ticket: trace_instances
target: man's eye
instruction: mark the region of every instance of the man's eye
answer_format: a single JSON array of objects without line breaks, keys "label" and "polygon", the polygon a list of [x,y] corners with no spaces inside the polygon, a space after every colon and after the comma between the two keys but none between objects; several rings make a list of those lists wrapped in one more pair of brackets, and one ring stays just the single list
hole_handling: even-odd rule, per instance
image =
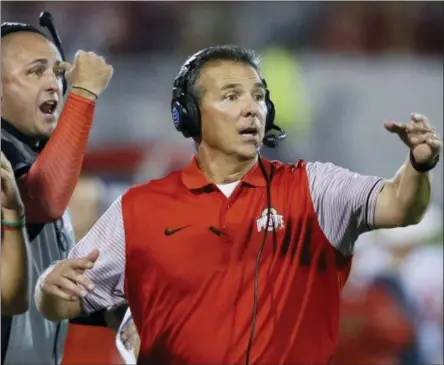
[{"label": "man's eye", "polygon": [[224,98],[229,100],[231,101],[235,101],[237,99],[237,95],[235,94],[229,94]]},{"label": "man's eye", "polygon": [[36,67],[38,68],[34,68],[29,71],[30,74],[39,75],[39,76],[43,74],[45,71],[45,69],[41,67]]}]

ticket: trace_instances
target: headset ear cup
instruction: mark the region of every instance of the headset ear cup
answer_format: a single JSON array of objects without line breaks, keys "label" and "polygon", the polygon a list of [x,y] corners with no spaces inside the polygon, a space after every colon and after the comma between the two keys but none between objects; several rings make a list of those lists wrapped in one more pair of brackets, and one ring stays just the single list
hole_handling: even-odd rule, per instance
[{"label": "headset ear cup", "polygon": [[[193,96],[187,94],[183,96],[187,117],[186,119],[186,131],[189,137],[199,137],[201,133],[201,122],[200,111],[197,103]],[[185,131],[185,127],[184,125],[183,132]]]},{"label": "headset ear cup", "polygon": [[177,131],[182,132],[182,128],[183,122],[182,124],[183,118],[182,107],[179,102],[175,101],[173,101],[171,107],[171,112],[173,123],[174,126]]}]

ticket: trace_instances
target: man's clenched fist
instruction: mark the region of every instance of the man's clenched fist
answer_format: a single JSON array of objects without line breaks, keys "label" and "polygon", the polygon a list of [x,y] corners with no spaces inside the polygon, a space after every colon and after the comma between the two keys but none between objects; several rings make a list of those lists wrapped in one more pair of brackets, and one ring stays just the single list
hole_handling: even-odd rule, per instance
[{"label": "man's clenched fist", "polygon": [[107,64],[104,58],[92,52],[86,52],[81,50],[76,53],[72,67],[67,72],[65,76],[69,84],[73,87],[79,87],[88,90],[98,96],[105,90],[113,74],[113,68],[111,65]]}]

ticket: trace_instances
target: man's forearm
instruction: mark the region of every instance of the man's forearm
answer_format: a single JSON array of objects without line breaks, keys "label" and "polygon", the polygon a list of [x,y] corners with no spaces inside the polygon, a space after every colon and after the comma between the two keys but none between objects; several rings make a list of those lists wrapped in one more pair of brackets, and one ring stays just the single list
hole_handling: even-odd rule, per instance
[{"label": "man's forearm", "polygon": [[[26,231],[23,227],[22,229],[10,230],[4,229],[3,232],[1,252],[1,259],[2,263],[1,268],[1,304],[2,313],[8,315],[16,315],[21,314],[27,311],[29,302],[28,297],[28,252]],[[19,212],[5,209],[2,212],[4,220],[14,222],[19,221],[22,214]]]},{"label": "man's forearm", "polygon": [[88,99],[83,95],[74,95],[77,91],[69,95],[63,110],[57,127],[40,155],[32,166],[29,172],[20,179],[19,184],[26,210],[27,221],[34,223],[52,222],[60,217],[66,209],[78,180],[80,174],[89,134],[92,125],[95,106],[94,101]]},{"label": "man's forearm", "polygon": [[54,267],[49,267],[39,279],[36,285],[34,296],[35,303],[37,308],[47,320],[58,321],[66,319],[70,319],[78,317],[82,315],[82,308],[80,299],[69,301],[65,300],[44,292],[41,287],[41,283],[49,272]]},{"label": "man's forearm", "polygon": [[414,169],[408,157],[406,162],[397,173],[393,183],[396,196],[396,205],[398,210],[402,225],[409,225],[418,223],[421,219],[430,201],[431,193],[431,172],[419,172]]}]

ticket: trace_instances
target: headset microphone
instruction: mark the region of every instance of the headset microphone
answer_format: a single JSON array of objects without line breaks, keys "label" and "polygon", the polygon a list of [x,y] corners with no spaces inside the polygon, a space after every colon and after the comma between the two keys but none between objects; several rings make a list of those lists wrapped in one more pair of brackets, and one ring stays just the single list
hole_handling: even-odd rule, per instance
[{"label": "headset microphone", "polygon": [[[265,135],[263,139],[263,145],[269,148],[273,148],[277,147],[279,141],[280,141],[286,138],[286,134],[284,130],[276,125],[274,123],[271,128]],[[272,133],[272,131],[276,131],[278,133]]]}]

